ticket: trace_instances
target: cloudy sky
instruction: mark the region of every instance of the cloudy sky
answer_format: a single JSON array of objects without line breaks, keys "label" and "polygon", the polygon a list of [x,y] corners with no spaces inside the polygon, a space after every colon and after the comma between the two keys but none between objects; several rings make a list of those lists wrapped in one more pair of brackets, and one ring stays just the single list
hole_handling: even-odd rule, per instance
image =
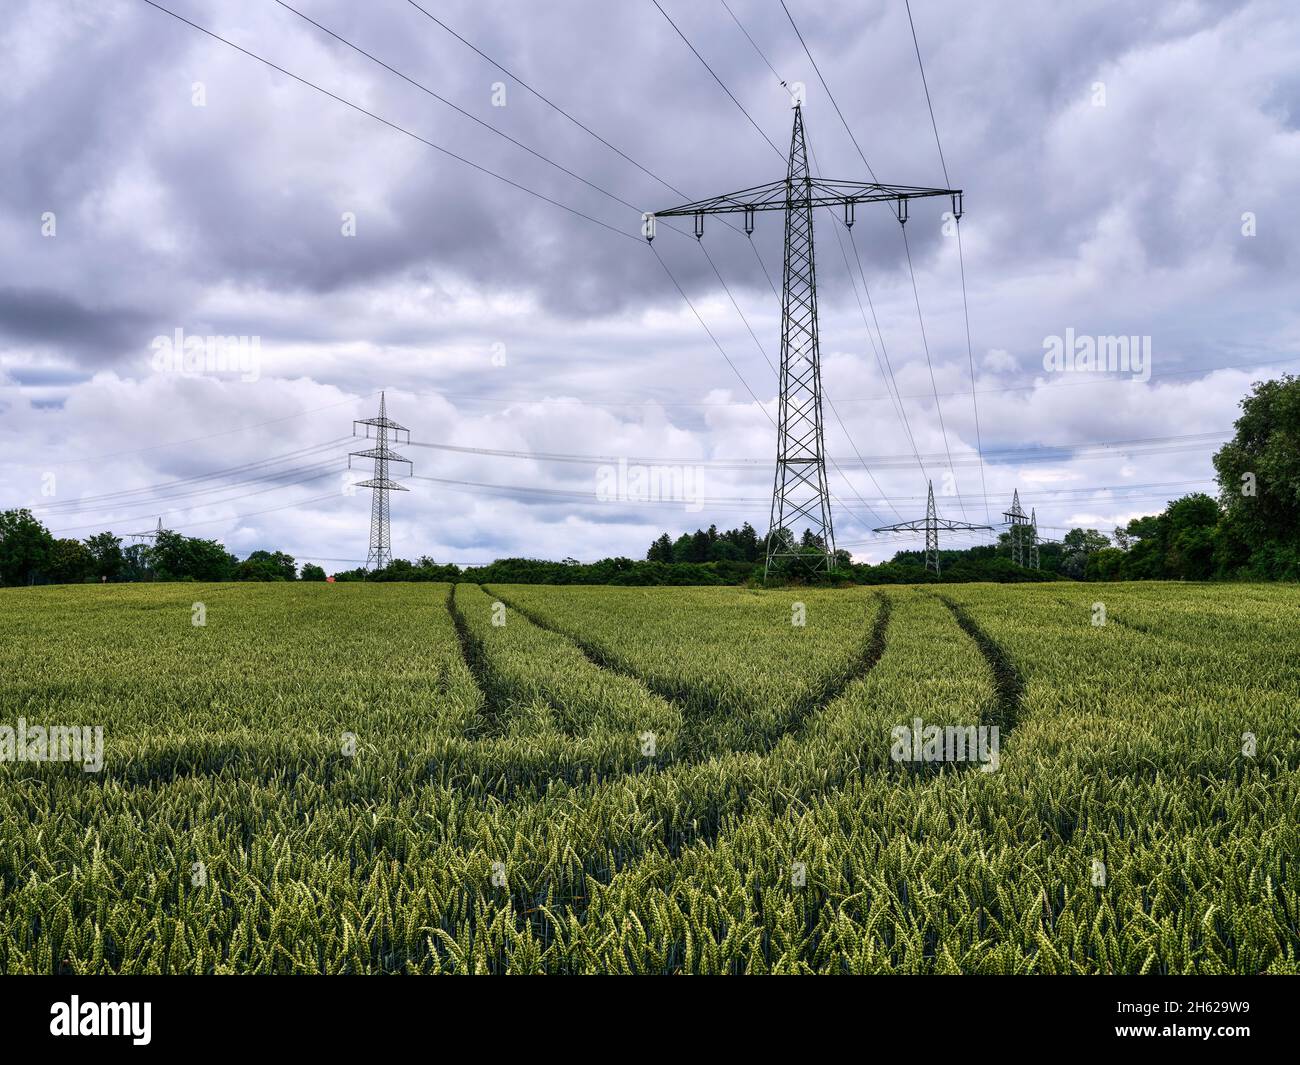
[{"label": "cloudy sky", "polygon": [[[34,0],[7,5],[0,47],[0,507],[28,505],[60,536],[166,527],[222,540],[236,553],[275,547],[338,570],[366,557],[370,497],[346,471],[352,419],[373,415],[385,389],[390,416],[410,428],[413,474],[392,501],[394,554],[466,563],[504,556],[640,556],[658,532],[768,521],[779,343],[780,215],[760,215],[753,240],[710,219],[702,244],[661,224],[652,251],[640,237],[640,213],[781,178],[792,116],[788,82],[806,84],[805,120],[818,173],[868,181],[866,167],[778,0],[659,0],[681,35],[652,1],[422,0],[292,0],[158,0],[284,73],[140,0]],[[870,534],[871,526],[922,515],[928,477],[948,518],[997,519],[1016,488],[1050,537],[1078,524],[1107,530],[1191,490],[1213,490],[1211,458],[1252,381],[1300,368],[1296,237],[1300,198],[1300,17],[1289,0],[1016,2],[913,0],[912,9],[950,183],[966,191],[961,228],[972,344],[968,355],[958,250],[941,198],[914,204],[908,227],[915,291],[899,225],[885,206],[861,207],[851,235],[826,211],[816,219],[823,376],[837,539],[865,561],[914,543]],[[885,183],[946,186],[903,0],[786,1],[872,172]],[[1071,335],[1150,338],[1145,373],[1046,370],[1045,343]],[[619,461],[679,467],[687,499],[603,498]],[[249,337],[226,358],[168,359],[177,338]]]}]

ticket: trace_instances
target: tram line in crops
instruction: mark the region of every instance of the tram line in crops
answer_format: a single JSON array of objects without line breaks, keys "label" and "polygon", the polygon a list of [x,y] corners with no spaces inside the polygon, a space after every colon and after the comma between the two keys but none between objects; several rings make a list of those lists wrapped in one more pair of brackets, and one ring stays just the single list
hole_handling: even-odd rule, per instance
[{"label": "tram line in crops", "polygon": [[857,652],[845,667],[826,675],[818,689],[810,691],[794,701],[779,719],[755,731],[742,743],[724,743],[709,724],[728,710],[714,694],[699,686],[674,683],[635,668],[600,644],[570,628],[559,625],[501,592],[484,586],[484,590],[532,624],[571,641],[595,667],[630,678],[681,710],[683,722],[681,748],[694,760],[730,753],[767,753],[782,737],[799,731],[806,721],[840,696],[851,683],[866,674],[885,652],[886,638],[892,607],[890,598],[882,592],[874,593],[875,614],[868,633]]}]

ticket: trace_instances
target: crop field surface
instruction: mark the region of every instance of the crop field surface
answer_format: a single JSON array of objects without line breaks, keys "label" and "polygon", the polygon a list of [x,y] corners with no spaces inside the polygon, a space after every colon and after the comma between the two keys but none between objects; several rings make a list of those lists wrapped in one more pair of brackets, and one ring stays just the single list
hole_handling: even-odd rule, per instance
[{"label": "crop field surface", "polygon": [[[77,586],[0,590],[0,973],[1300,973],[1300,588],[1275,585],[1118,584],[962,585],[802,590],[297,583]],[[98,763],[25,753],[21,738],[66,727],[103,730]]]}]

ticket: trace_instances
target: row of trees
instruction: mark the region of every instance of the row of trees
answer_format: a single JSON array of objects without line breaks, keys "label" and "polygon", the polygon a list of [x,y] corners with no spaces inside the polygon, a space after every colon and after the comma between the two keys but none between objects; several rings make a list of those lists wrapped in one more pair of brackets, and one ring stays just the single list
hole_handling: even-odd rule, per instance
[{"label": "row of trees", "polygon": [[82,540],[54,537],[28,509],[0,511],[0,584],[9,585],[163,580],[167,581],[258,581],[327,580],[322,567],[306,563],[299,574],[295,558],[282,552],[255,551],[241,561],[218,541],[189,537],[163,529],[152,543],[138,543],[123,547],[123,540],[110,532],[99,533]]},{"label": "row of trees", "polygon": [[[775,537],[783,541],[783,551],[797,550],[819,556],[824,550],[824,540],[810,530],[805,530],[797,540],[791,530],[782,528],[762,538],[748,521],[739,528],[719,532],[716,525],[690,533],[684,533],[674,540],[666,532],[651,543],[646,555],[646,561],[666,563],[696,563],[736,562],[763,563],[767,556],[769,539]],[[851,554],[846,551],[835,551],[837,569],[851,565]]]}]

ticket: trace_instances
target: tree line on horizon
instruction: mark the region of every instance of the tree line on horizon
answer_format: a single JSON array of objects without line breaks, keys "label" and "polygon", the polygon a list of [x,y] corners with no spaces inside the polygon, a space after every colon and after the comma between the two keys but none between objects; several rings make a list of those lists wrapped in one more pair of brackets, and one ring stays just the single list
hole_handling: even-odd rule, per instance
[{"label": "tree line on horizon", "polygon": [[[1039,545],[1040,569],[1032,570],[1012,563],[1010,533],[1001,533],[996,544],[939,552],[943,581],[1128,580],[1300,580],[1300,377],[1288,375],[1254,385],[1244,400],[1233,438],[1213,456],[1219,488],[1218,498],[1196,492],[1170,502],[1161,513],[1132,519],[1108,535],[1095,529],[1073,528],[1059,542]],[[768,542],[748,523],[722,532],[714,525],[673,537],[666,531],[650,544],[644,559],[610,558],[591,563],[515,558],[464,568],[423,557],[414,562],[397,558],[382,570],[351,569],[327,577],[323,567],[309,562],[299,569],[295,559],[282,551],[255,550],[241,561],[219,542],[162,530],[151,543],[124,545],[121,538],[106,530],[81,540],[55,537],[28,509],[0,510],[0,585],[63,584],[133,581],[454,581],[576,584],[736,584],[762,580]],[[848,551],[838,550],[833,570],[817,580],[860,583],[919,583],[936,579],[924,569],[924,551],[905,549],[879,565],[854,564]],[[788,549],[818,557],[825,550],[819,536],[777,529]],[[797,558],[784,562],[778,578],[806,579]]]}]

